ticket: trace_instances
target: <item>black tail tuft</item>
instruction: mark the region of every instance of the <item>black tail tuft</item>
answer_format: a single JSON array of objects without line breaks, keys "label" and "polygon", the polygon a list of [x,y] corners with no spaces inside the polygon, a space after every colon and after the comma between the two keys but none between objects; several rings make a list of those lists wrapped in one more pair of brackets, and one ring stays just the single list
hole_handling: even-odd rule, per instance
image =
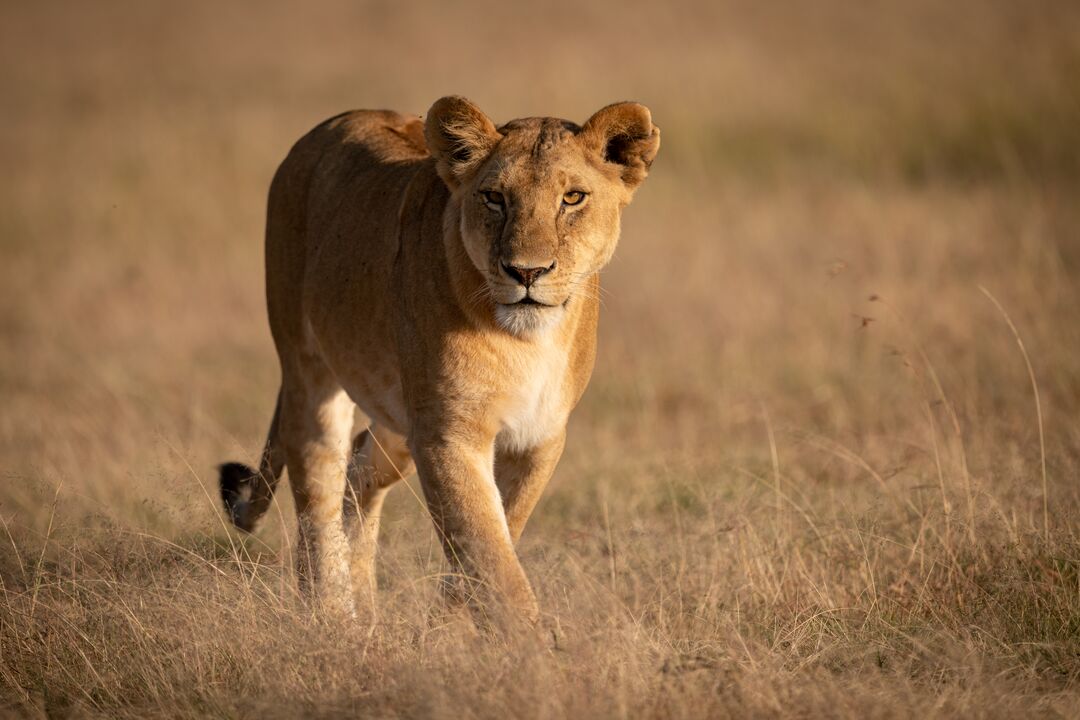
[{"label": "black tail tuft", "polygon": [[254,483],[259,476],[257,471],[240,463],[230,462],[219,466],[220,476],[220,490],[225,509],[232,523],[237,527],[247,532],[252,532],[254,525],[254,520],[249,512]]}]

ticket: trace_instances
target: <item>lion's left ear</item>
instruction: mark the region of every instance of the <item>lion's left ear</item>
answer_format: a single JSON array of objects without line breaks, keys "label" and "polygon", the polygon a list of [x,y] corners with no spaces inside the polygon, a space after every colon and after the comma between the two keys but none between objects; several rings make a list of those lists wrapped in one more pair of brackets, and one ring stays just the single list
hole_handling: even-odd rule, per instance
[{"label": "lion's left ear", "polygon": [[607,106],[594,114],[583,126],[580,137],[587,147],[601,155],[605,161],[622,166],[621,175],[624,183],[632,190],[645,179],[660,146],[660,129],[652,123],[650,110],[643,105],[631,102],[623,102]]},{"label": "lion's left ear", "polygon": [[436,159],[438,173],[451,190],[460,185],[471,172],[475,171],[502,137],[497,131],[493,123],[475,104],[460,96],[447,96],[436,101],[427,114],[424,131],[428,149]]}]

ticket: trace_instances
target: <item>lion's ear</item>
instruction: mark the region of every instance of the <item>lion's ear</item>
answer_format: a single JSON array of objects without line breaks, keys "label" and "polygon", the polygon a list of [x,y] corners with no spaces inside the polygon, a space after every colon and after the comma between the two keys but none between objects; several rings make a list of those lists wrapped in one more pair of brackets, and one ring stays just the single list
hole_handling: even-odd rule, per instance
[{"label": "lion's ear", "polygon": [[488,155],[501,138],[491,120],[474,104],[461,96],[449,96],[440,99],[430,108],[425,121],[425,138],[429,150],[436,159],[438,173],[445,183],[452,189],[457,187]]},{"label": "lion's ear", "polygon": [[582,127],[581,136],[587,147],[599,154],[606,161],[622,166],[622,180],[632,190],[644,180],[659,148],[660,142],[660,129],[652,123],[650,110],[643,105],[631,102],[623,102],[607,106],[594,114]]}]

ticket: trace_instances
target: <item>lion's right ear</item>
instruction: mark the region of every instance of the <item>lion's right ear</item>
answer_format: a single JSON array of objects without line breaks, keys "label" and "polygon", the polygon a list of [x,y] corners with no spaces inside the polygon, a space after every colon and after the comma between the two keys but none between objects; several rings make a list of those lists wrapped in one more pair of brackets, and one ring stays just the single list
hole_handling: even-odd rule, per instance
[{"label": "lion's right ear", "polygon": [[437,172],[451,190],[459,186],[471,172],[475,171],[502,137],[497,131],[491,120],[474,104],[461,96],[449,96],[437,100],[428,112],[425,123],[425,137],[428,148],[437,161]]}]

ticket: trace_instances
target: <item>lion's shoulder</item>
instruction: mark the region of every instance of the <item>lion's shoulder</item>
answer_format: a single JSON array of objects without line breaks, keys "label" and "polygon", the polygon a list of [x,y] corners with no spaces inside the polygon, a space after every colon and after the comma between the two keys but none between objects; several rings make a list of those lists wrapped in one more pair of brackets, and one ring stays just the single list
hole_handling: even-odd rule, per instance
[{"label": "lion's shoulder", "polygon": [[354,148],[360,148],[372,152],[377,160],[384,162],[399,162],[416,160],[428,157],[429,153],[424,138],[424,126],[422,118],[387,110],[353,110],[336,115],[317,126],[308,134],[317,136],[319,140]]}]

